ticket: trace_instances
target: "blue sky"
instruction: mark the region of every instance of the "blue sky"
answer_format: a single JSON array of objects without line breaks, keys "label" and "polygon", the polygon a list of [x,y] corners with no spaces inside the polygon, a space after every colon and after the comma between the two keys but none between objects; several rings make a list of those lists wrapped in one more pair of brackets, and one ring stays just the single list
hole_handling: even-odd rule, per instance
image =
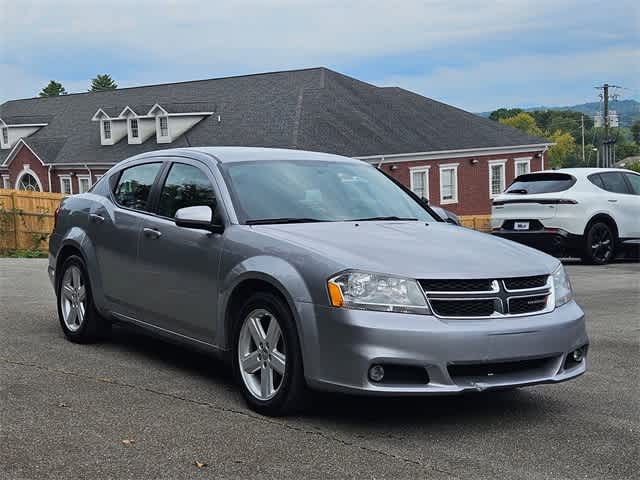
[{"label": "blue sky", "polygon": [[89,1],[71,0],[0,0],[0,101],[34,96],[51,78],[62,82],[69,92],[86,91],[90,78],[99,73],[110,73],[121,87],[315,66],[325,66],[381,86],[397,85],[474,112],[506,106],[566,105],[598,100],[594,86],[605,81],[624,86],[620,97],[640,99],[640,9],[634,1],[506,0],[489,2],[444,0],[412,0],[376,2],[333,0],[307,2],[303,0],[239,0],[224,2],[185,0]]}]

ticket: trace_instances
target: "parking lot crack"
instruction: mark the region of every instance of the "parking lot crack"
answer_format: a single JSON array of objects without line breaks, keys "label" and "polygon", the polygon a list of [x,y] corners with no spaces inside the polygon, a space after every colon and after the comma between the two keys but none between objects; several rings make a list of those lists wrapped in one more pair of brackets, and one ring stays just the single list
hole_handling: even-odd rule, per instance
[{"label": "parking lot crack", "polygon": [[155,389],[151,387],[124,382],[115,378],[89,375],[80,372],[0,357],[0,361],[8,364],[37,369],[48,372],[103,383],[150,393],[156,395],[212,409],[216,411],[236,415],[289,430],[308,435],[314,435],[329,441],[377,455],[446,475],[450,478],[459,478],[452,472],[430,464],[385,450],[358,444],[330,434],[323,430],[307,428],[300,426],[257,415],[250,412],[183,396]]}]

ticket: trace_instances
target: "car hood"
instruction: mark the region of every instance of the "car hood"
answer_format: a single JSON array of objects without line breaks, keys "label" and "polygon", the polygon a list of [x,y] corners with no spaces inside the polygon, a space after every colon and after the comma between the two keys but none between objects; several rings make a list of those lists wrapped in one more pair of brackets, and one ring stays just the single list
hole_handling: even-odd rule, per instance
[{"label": "car hood", "polygon": [[342,265],[344,269],[350,268],[417,278],[501,278],[550,274],[560,262],[549,255],[505,239],[440,222],[436,223],[385,221],[381,222],[330,222],[252,226],[257,232],[310,251],[325,258],[333,264]]}]

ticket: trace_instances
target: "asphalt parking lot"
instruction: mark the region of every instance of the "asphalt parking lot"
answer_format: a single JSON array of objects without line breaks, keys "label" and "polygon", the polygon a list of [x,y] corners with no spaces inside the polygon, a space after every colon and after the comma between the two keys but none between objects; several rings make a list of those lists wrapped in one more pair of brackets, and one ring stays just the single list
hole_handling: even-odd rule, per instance
[{"label": "asphalt parking lot", "polygon": [[591,478],[636,478],[640,465],[640,263],[620,263],[603,267],[568,265],[579,302],[587,313],[591,342],[588,373],[576,380],[559,385],[443,398],[375,399],[321,394],[303,416],[281,419],[262,418],[246,409],[223,364],[208,357],[119,328],[110,341],[92,347],[67,343],[58,325],[53,292],[46,276],[46,260],[0,259],[0,477],[4,479],[141,478],[171,479],[275,477],[284,478],[506,478],[510,479]]}]

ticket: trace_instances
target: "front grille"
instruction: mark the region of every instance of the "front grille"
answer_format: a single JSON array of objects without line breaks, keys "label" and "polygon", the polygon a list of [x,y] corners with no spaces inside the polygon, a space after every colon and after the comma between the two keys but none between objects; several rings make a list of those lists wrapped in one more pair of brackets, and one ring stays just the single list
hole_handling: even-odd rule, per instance
[{"label": "front grille", "polygon": [[462,279],[458,280],[421,280],[420,284],[425,292],[448,292],[452,291],[459,292],[483,292],[492,291],[492,279]]},{"label": "front grille", "polygon": [[476,300],[431,300],[431,306],[434,313],[439,316],[444,317],[487,317],[492,315],[496,310],[495,304],[496,300],[492,299],[480,299]]},{"label": "front grille", "polygon": [[419,281],[434,314],[439,317],[446,318],[479,318],[534,314],[548,311],[548,300],[551,290],[547,283],[548,275],[537,275],[539,276],[520,277],[501,279],[457,279],[453,280],[427,279]]},{"label": "front grille", "polygon": [[455,364],[448,365],[448,372],[452,379],[463,377],[490,377],[494,375],[501,375],[515,373],[519,373],[546,368],[548,367],[553,357],[534,359],[504,362],[494,363]]},{"label": "front grille", "polygon": [[540,288],[545,287],[548,277],[547,275],[541,275],[539,276],[528,277],[512,278],[504,279],[504,284],[507,290],[512,290],[531,289],[536,288]]},{"label": "front grille", "polygon": [[547,302],[548,294],[543,295],[512,298],[509,301],[509,312],[512,314],[521,314],[535,312],[545,308]]}]

